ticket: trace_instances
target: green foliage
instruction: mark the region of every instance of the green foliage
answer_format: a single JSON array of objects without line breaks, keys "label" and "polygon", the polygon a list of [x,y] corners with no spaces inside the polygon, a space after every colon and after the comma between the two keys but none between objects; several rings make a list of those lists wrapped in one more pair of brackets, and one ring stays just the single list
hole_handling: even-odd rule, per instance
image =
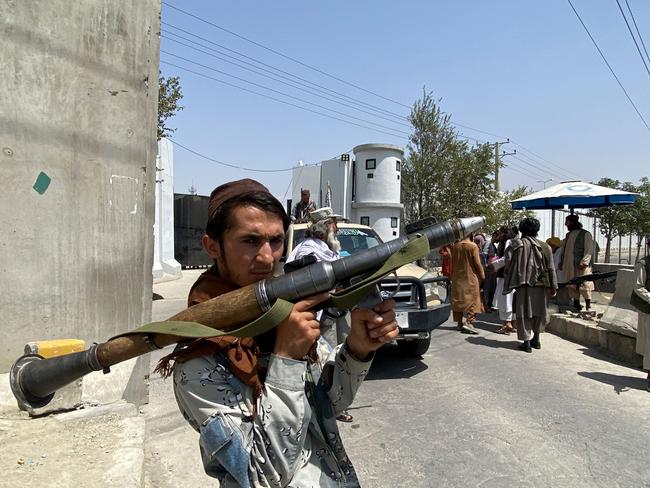
[{"label": "green foliage", "polygon": [[157,138],[160,139],[169,135],[177,129],[166,127],[166,121],[185,107],[179,105],[179,101],[184,97],[181,90],[179,77],[172,77],[166,78],[161,75],[159,79],[158,123],[157,130]]},{"label": "green foliage", "polygon": [[610,253],[611,241],[616,237],[634,233],[644,237],[650,235],[650,225],[648,221],[650,214],[650,185],[645,177],[641,179],[641,184],[637,186],[630,182],[621,182],[615,179],[605,177],[598,180],[598,185],[621,190],[641,193],[641,196],[633,206],[615,206],[592,209],[587,215],[598,219],[598,227],[601,233],[606,239],[605,259],[608,263]]},{"label": "green foliage", "polygon": [[524,186],[510,192],[501,193],[494,190],[494,175],[495,171],[494,150],[490,143],[471,146],[457,134],[450,122],[451,117],[440,109],[439,102],[425,88],[422,98],[414,103],[410,116],[413,132],[410,136],[402,171],[402,200],[407,221],[413,221],[433,215],[440,220],[458,217],[485,215],[487,219],[487,229],[496,229],[499,225],[518,222],[527,213],[511,210],[510,200],[526,194],[527,190]]},{"label": "green foliage", "polygon": [[528,210],[512,210],[511,201],[525,196],[532,192],[525,186],[520,186],[515,189],[507,192],[497,192],[492,190],[492,194],[493,202],[483,210],[482,214],[486,216],[486,227],[490,232],[497,229],[500,225],[515,226],[525,217],[535,217],[535,212]]}]

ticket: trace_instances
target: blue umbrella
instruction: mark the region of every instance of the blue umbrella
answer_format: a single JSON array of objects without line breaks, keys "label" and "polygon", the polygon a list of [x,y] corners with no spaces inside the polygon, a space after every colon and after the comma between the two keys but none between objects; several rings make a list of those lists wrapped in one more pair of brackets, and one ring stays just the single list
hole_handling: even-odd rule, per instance
[{"label": "blue umbrella", "polygon": [[592,208],[616,205],[627,205],[634,204],[639,194],[610,188],[579,181],[571,181],[562,183],[511,201],[512,208],[518,210],[529,209],[533,210],[546,209],[561,209],[567,206],[571,209],[578,208]]}]

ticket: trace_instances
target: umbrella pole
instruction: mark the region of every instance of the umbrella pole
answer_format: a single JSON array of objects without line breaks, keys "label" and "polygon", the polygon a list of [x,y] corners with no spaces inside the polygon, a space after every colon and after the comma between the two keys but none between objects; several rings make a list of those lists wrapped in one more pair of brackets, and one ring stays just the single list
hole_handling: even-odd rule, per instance
[{"label": "umbrella pole", "polygon": [[552,237],[556,235],[555,232],[555,226],[556,220],[555,209],[552,209],[551,212],[551,236],[549,237]]}]

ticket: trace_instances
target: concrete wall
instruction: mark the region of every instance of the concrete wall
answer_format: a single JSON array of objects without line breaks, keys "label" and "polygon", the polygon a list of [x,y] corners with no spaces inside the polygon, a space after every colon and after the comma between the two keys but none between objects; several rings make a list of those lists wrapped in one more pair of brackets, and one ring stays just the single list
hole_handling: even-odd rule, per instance
[{"label": "concrete wall", "polygon": [[[160,1],[118,2],[107,1],[32,0],[0,2],[0,67],[0,166],[4,178],[0,209],[0,307],[2,311],[0,357],[0,372],[6,372],[27,341],[54,338],[82,338],[88,342],[100,341],[150,320],[151,302],[155,173]],[[117,386],[117,372],[104,378],[114,389],[104,387],[102,374],[88,382],[97,384],[97,392],[86,397],[110,401],[143,380],[145,370],[139,366],[134,382],[129,367],[122,374],[123,386]]]}]

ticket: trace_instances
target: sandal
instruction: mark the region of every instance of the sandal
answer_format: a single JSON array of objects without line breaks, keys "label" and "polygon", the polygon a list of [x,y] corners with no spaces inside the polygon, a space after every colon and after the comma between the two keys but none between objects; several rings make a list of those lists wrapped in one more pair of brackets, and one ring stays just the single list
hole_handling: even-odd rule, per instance
[{"label": "sandal", "polygon": [[336,420],[343,422],[348,422],[348,423],[353,421],[353,416],[349,414],[346,412],[339,414],[336,418]]},{"label": "sandal", "polygon": [[496,332],[497,334],[508,335],[512,332],[511,328],[508,327],[504,325],[497,329]]}]

